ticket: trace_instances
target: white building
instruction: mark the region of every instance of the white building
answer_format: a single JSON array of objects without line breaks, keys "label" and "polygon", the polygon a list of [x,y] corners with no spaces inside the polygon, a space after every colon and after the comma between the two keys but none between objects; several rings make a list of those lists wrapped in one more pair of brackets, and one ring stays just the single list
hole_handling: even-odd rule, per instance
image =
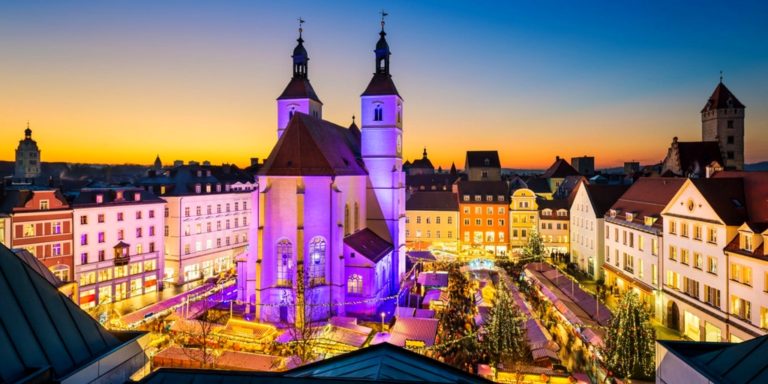
[{"label": "white building", "polygon": [[[251,200],[252,190],[256,190],[256,184],[252,176],[232,166],[203,166],[194,163],[175,167],[158,174],[151,174],[138,183],[157,194],[167,202],[164,214],[165,226],[163,230],[165,237],[165,281],[182,284],[209,277],[233,270],[235,259],[240,255],[244,255],[248,242],[248,234],[253,204]],[[237,190],[232,186],[237,184]]]},{"label": "white building", "polygon": [[603,278],[603,264],[605,260],[604,247],[604,217],[607,211],[626,190],[626,186],[616,185],[590,185],[583,179],[577,187],[570,210],[570,238],[571,262],[576,263],[579,269],[587,274],[593,279],[598,280]]},{"label": "white building", "polygon": [[134,188],[101,188],[97,189],[83,189],[72,203],[74,228],[74,278],[79,284],[79,305],[86,307],[117,301],[162,289],[162,282],[164,267],[164,238],[163,233],[165,201],[146,191]]},{"label": "white building", "polygon": [[663,259],[660,254],[663,247],[663,229],[661,212],[684,183],[685,179],[663,178],[640,178],[627,190],[611,208],[605,218],[605,262],[603,266],[606,286],[622,292],[633,289],[656,319],[662,319],[663,314],[661,284],[661,271]]}]

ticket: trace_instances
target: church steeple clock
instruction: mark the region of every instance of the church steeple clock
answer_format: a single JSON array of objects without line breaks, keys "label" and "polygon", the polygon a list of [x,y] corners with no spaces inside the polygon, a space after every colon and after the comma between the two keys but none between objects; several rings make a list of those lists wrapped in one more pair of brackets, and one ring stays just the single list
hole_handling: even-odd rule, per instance
[{"label": "church steeple clock", "polygon": [[302,36],[304,19],[299,18],[299,36],[297,40],[297,45],[294,49],[292,56],[292,68],[293,74],[291,80],[277,100],[278,114],[278,139],[281,136],[288,123],[295,113],[299,112],[319,118],[322,118],[322,103],[315,92],[308,78],[308,65],[309,57],[307,51],[303,45],[304,41]]}]

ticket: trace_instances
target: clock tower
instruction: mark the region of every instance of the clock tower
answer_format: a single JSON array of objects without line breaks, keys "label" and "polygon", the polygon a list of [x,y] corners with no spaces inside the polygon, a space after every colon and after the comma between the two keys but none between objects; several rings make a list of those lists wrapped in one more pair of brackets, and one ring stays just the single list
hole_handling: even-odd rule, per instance
[{"label": "clock tower", "polygon": [[376,226],[377,222],[386,226],[394,246],[391,290],[396,290],[400,278],[405,271],[405,177],[402,168],[403,101],[396,88],[390,73],[390,52],[384,29],[384,21],[382,16],[382,27],[375,51],[375,72],[369,84],[361,96],[361,153],[370,177],[369,193],[374,193],[381,207],[382,213],[381,217],[369,214],[369,221]]}]

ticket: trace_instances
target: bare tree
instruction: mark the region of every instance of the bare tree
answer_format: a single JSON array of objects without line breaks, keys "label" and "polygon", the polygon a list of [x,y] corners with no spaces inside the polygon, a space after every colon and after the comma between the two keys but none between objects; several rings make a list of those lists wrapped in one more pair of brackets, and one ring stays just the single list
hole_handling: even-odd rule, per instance
[{"label": "bare tree", "polygon": [[220,352],[216,345],[217,338],[214,332],[222,325],[218,324],[228,318],[228,311],[222,311],[214,309],[215,305],[207,298],[193,304],[193,307],[199,307],[199,315],[191,319],[178,319],[179,326],[174,329],[175,336],[174,341],[181,346],[185,355],[191,359],[200,363],[200,368],[214,368],[216,364],[216,360]]},{"label": "bare tree", "polygon": [[299,263],[297,269],[296,300],[295,305],[291,305],[294,314],[293,321],[289,326],[287,330],[290,336],[290,342],[284,346],[284,351],[289,355],[296,356],[302,365],[308,362],[315,360],[319,354],[318,345],[319,337],[323,330],[321,326],[313,322],[323,311],[321,306],[317,304],[316,296],[312,287],[308,287],[307,280],[302,263]]}]

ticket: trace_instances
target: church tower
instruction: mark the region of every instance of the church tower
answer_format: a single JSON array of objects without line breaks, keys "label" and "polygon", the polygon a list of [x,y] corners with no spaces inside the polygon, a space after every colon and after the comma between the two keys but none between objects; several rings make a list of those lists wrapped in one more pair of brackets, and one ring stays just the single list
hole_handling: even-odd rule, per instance
[{"label": "church tower", "polygon": [[744,125],[745,107],[731,92],[723,83],[721,75],[720,81],[701,112],[702,122],[702,141],[718,141],[723,160],[727,169],[743,170],[744,166]]},{"label": "church tower", "polygon": [[378,217],[369,212],[369,224],[373,226],[385,225],[390,235],[394,246],[392,276],[392,289],[395,289],[400,276],[405,272],[405,246],[404,242],[405,220],[405,178],[402,166],[403,101],[394,84],[390,72],[390,52],[384,29],[384,21],[382,16],[380,37],[376,45],[375,54],[375,74],[361,96],[361,153],[370,177],[369,198],[376,198],[381,208],[383,217]]},{"label": "church tower", "polygon": [[41,171],[40,156],[40,151],[35,140],[31,138],[32,132],[28,122],[25,131],[25,138],[19,141],[19,144],[16,150],[16,157],[14,177],[17,179],[22,179],[24,180],[33,179],[39,176]]},{"label": "church tower", "polygon": [[301,26],[305,20],[299,19],[300,24],[299,31],[298,43],[294,50],[292,55],[293,67],[293,75],[289,83],[277,100],[278,116],[278,140],[296,111],[318,118],[322,118],[322,103],[312,87],[308,78],[308,64],[309,58],[306,50],[303,45],[304,41],[302,37],[303,28]]}]

